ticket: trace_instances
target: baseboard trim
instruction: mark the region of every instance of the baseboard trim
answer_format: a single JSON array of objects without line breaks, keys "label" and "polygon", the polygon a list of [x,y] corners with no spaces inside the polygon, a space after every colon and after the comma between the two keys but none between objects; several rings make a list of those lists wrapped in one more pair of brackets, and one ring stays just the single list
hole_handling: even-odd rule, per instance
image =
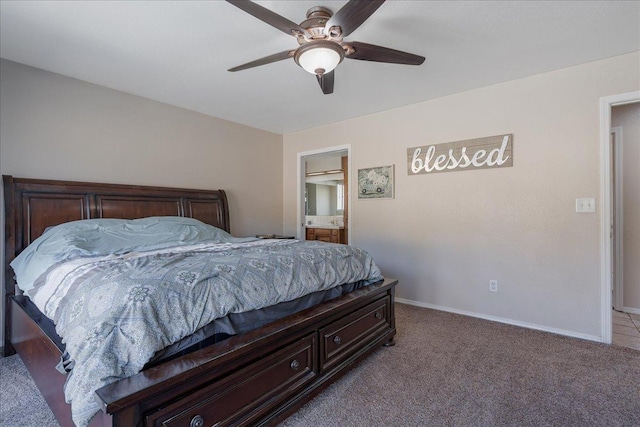
[{"label": "baseboard trim", "polygon": [[636,308],[628,307],[624,307],[623,305],[622,310],[623,312],[627,313],[636,314],[640,314],[640,309]]},{"label": "baseboard trim", "polygon": [[398,303],[421,307],[463,315],[501,323],[557,334],[575,338],[598,342],[603,342],[602,337],[586,334],[579,333],[562,329],[548,327],[531,323],[525,322],[478,313],[461,310],[448,307],[420,302],[396,297],[395,300]]}]

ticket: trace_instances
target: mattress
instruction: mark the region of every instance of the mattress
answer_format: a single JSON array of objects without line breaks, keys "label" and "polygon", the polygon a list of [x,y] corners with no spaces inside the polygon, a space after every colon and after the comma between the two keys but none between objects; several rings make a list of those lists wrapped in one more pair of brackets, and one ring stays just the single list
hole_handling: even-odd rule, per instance
[{"label": "mattress", "polygon": [[[194,333],[169,346],[157,352],[149,362],[145,365],[145,369],[176,358],[239,334],[245,333],[274,321],[335,298],[365,286],[369,282],[363,281],[351,282],[331,289],[315,292],[293,300],[264,308],[243,313],[232,313],[222,318],[215,320],[201,328]],[[53,321],[44,315],[26,295],[13,297],[16,301],[25,311],[40,327],[56,346],[63,355],[59,367],[68,366],[66,362],[65,345],[61,337],[56,333]]]}]

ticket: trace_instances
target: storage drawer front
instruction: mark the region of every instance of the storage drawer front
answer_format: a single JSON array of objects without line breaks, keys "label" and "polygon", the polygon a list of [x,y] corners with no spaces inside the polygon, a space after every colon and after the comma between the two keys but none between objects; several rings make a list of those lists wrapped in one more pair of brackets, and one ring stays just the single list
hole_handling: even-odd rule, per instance
[{"label": "storage drawer front", "polygon": [[320,362],[322,370],[326,371],[349,356],[357,348],[357,344],[377,334],[381,335],[390,329],[390,298],[388,296],[368,305],[354,313],[333,323],[327,327],[320,330],[321,349]]},{"label": "storage drawer front", "polygon": [[147,426],[173,427],[178,426],[220,426],[232,423],[251,424],[252,417],[258,414],[264,404],[282,400],[294,393],[301,387],[316,377],[318,369],[315,355],[317,351],[316,335],[312,334],[272,355],[253,363],[246,368],[157,412],[150,414],[147,418]]}]

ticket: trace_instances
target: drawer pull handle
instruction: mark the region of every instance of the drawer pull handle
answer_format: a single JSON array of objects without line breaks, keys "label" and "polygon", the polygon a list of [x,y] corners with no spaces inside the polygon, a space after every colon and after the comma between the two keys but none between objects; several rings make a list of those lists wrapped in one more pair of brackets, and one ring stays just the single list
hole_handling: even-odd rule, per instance
[{"label": "drawer pull handle", "polygon": [[197,415],[193,417],[190,423],[190,427],[202,427],[204,426],[204,422],[203,418],[199,415]]},{"label": "drawer pull handle", "polygon": [[380,319],[382,318],[382,314],[380,312],[376,312],[375,315],[376,319]]},{"label": "drawer pull handle", "polygon": [[334,335],[333,341],[336,345],[340,345],[341,343],[341,339],[337,334],[335,337]]},{"label": "drawer pull handle", "polygon": [[293,370],[298,370],[299,366],[299,362],[298,361],[294,359],[291,363],[290,366]]}]

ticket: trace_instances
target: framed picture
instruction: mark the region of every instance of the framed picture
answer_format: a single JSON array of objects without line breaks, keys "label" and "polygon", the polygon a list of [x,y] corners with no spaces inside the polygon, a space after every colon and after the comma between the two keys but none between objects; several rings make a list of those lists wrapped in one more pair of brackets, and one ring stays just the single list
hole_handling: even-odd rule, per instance
[{"label": "framed picture", "polygon": [[386,166],[358,169],[358,199],[388,199],[394,197],[394,165]]}]

